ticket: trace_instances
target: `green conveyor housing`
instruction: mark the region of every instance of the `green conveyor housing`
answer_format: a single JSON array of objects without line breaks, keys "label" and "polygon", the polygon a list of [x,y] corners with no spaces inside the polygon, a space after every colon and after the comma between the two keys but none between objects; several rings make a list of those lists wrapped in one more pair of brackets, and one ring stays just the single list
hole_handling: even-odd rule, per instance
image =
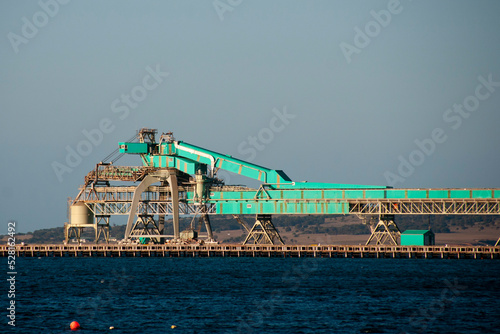
[{"label": "green conveyor housing", "polygon": [[[365,203],[370,202],[386,201],[389,203],[429,201],[433,202],[448,201],[468,201],[491,200],[498,201],[500,197],[500,189],[368,189],[327,189],[318,190],[314,189],[298,189],[254,191],[230,191],[210,192],[208,203],[215,204],[216,214],[349,214],[351,203],[361,202]],[[193,193],[187,192],[187,201],[193,200]]]},{"label": "green conveyor housing", "polygon": [[144,165],[149,167],[164,168],[168,167],[175,168],[188,174],[194,174],[199,170],[205,174],[207,170],[207,166],[211,166],[214,169],[220,169],[260,181],[274,189],[384,189],[388,187],[382,186],[307,182],[294,182],[281,170],[274,170],[235,158],[229,155],[222,154],[180,141],[172,141],[163,143],[133,143],[119,142],[120,153],[141,154],[143,158]]}]

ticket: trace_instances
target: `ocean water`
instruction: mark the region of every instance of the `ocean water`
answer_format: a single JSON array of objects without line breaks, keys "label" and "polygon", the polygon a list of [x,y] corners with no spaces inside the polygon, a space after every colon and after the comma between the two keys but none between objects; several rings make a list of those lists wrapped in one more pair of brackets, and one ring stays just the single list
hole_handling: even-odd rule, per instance
[{"label": "ocean water", "polygon": [[2,333],[70,333],[69,325],[74,319],[82,325],[82,333],[500,333],[500,261],[490,260],[356,259],[272,258],[18,258],[16,264],[16,328],[7,325],[6,296],[9,287],[4,285]]}]

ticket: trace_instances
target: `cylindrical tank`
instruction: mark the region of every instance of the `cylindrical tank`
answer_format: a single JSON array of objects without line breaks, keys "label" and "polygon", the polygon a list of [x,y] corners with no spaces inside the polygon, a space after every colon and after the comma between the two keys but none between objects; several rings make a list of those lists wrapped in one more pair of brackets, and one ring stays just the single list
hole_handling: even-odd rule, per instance
[{"label": "cylindrical tank", "polygon": [[195,173],[196,187],[196,198],[200,201],[202,201],[204,198],[205,186],[204,187],[205,179],[205,175],[202,174],[201,171],[198,170],[196,174]]},{"label": "cylindrical tank", "polygon": [[75,224],[79,225],[84,224],[93,224],[93,215],[90,209],[82,202],[78,202],[70,206],[70,224]]}]

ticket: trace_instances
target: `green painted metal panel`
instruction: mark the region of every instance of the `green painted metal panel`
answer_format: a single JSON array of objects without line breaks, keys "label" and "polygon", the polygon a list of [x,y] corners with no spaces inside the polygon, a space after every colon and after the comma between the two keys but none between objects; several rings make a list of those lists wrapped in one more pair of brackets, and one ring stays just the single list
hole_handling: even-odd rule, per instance
[{"label": "green painted metal panel", "polygon": [[492,192],[491,190],[487,190],[484,189],[480,190],[473,190],[472,193],[472,197],[475,198],[479,198],[483,199],[488,198],[492,198]]},{"label": "green painted metal panel", "polygon": [[269,199],[269,196],[263,192],[259,192],[261,193],[255,193],[255,198],[260,199]]},{"label": "green painted metal panel", "polygon": [[[248,177],[270,183],[287,182],[291,182],[291,179],[282,171],[273,170],[257,165],[235,158],[229,155],[226,155],[212,151],[193,145],[179,141],[178,144],[177,155],[178,155],[210,165],[211,161],[206,155],[214,157],[217,161],[216,165],[221,168]],[[187,151],[181,149],[187,147]],[[195,152],[188,152],[190,151],[197,151]]]},{"label": "green painted metal panel", "polygon": [[287,189],[384,189],[388,187],[384,186],[363,185],[349,184],[325,183],[313,182],[293,182],[293,184],[287,183],[289,184],[283,184],[278,187],[280,188]]},{"label": "green painted metal panel", "polygon": [[246,208],[248,214],[257,214],[258,212],[258,203],[254,202],[249,205],[247,203]]},{"label": "green painted metal panel", "polygon": [[255,214],[256,212],[257,205],[255,202],[251,202],[250,201],[246,202],[242,202],[240,206],[240,211],[233,214]]},{"label": "green painted metal panel", "polygon": [[217,163],[217,167],[218,167],[224,170],[238,174],[240,174],[253,178],[255,178],[255,175],[249,175],[247,171],[240,172],[241,164],[238,164],[224,160],[219,160]]},{"label": "green painted metal panel", "polygon": [[280,190],[267,190],[267,192],[271,199],[281,199],[282,197],[282,191]]},{"label": "green painted metal panel", "polygon": [[450,190],[450,198],[455,199],[466,198],[470,198],[471,195],[470,190],[465,190],[459,189],[461,190],[454,189],[452,190]]},{"label": "green painted metal panel", "polygon": [[302,193],[301,191],[285,190],[283,192],[283,198],[286,199],[299,199],[302,197]]},{"label": "green painted metal panel", "polygon": [[276,214],[282,214],[283,212],[283,202],[279,201],[281,202],[275,202],[276,210]]},{"label": "green painted metal panel", "polygon": [[[207,171],[207,165],[202,163],[197,162],[192,160],[179,157],[175,157],[174,160],[178,165],[183,167],[185,169],[183,170],[188,170],[187,174],[195,174],[199,169],[204,175]],[[170,157],[165,156],[162,156],[163,160],[164,161]]]},{"label": "green painted metal panel", "polygon": [[435,245],[434,234],[431,230],[405,230],[401,235],[401,245],[406,246],[417,245],[415,246],[431,245]]},{"label": "green painted metal panel", "polygon": [[250,192],[242,192],[242,198],[245,199],[254,199],[256,192],[252,192],[254,191]]},{"label": "green painted metal panel", "polygon": [[381,199],[385,198],[386,193],[385,190],[366,190],[365,193],[365,198],[370,199]]},{"label": "green painted metal panel", "polygon": [[304,208],[306,214],[314,214],[318,211],[316,209],[316,205],[317,204],[308,202],[309,203],[305,203]]},{"label": "green painted metal panel", "polygon": [[401,237],[401,245],[404,246],[414,246],[412,245],[419,246],[423,246],[424,244],[424,235],[406,235],[402,234]]},{"label": "green painted metal panel", "polygon": [[304,202],[298,202],[296,206],[297,212],[297,213],[301,214],[305,214],[306,213],[304,209]]},{"label": "green painted metal panel", "polygon": [[190,169],[189,166],[191,165],[181,160],[177,159],[176,160],[176,168],[181,171],[185,173],[191,174],[194,174],[194,170],[192,173],[190,173]]},{"label": "green painted metal panel", "polygon": [[210,198],[215,200],[220,199],[221,199],[221,192],[211,192],[210,194]]},{"label": "green painted metal panel", "polygon": [[364,195],[363,190],[345,190],[345,198],[348,199],[363,199]]},{"label": "green painted metal panel", "polygon": [[343,197],[343,191],[341,190],[325,190],[324,192],[324,196],[325,198],[334,199],[342,199]]},{"label": "green painted metal panel", "polygon": [[303,192],[305,200],[306,199],[321,199],[322,197],[322,191],[320,190],[304,190]]},{"label": "green painted metal panel", "polygon": [[285,206],[285,212],[288,214],[292,214],[296,213],[295,203],[286,203]]},{"label": "green painted metal panel", "polygon": [[162,155],[175,155],[176,153],[176,149],[174,143],[161,143],[160,146],[159,153]]},{"label": "green painted metal panel", "polygon": [[237,173],[245,176],[250,178],[262,181],[266,180],[264,178],[265,174],[258,170],[252,169],[254,168],[249,168],[243,165],[240,165],[239,168],[241,168]]},{"label": "green painted metal panel", "polygon": [[428,233],[430,233],[430,230],[407,230],[402,233],[402,234],[407,235],[422,235]]},{"label": "green painted metal panel", "polygon": [[224,199],[241,199],[242,196],[242,192],[224,192],[223,195]]},{"label": "green painted metal panel", "polygon": [[423,199],[427,198],[427,191],[425,190],[407,190],[407,198],[412,199]]},{"label": "green painted metal panel", "polygon": [[428,190],[429,194],[429,198],[433,199],[440,198],[446,199],[450,197],[449,196],[448,190],[444,190],[442,189],[440,190]]},{"label": "green painted metal panel", "polygon": [[494,190],[494,197],[496,198],[500,198],[500,190]]},{"label": "green painted metal panel", "polygon": [[262,203],[262,213],[265,214],[272,214],[277,213],[276,207],[275,206],[275,202],[265,202],[267,203]]},{"label": "green painted metal panel", "polygon": [[328,203],[327,206],[327,213],[330,214],[342,214],[348,212],[348,203]]},{"label": "green painted metal panel", "polygon": [[224,214],[238,214],[242,213],[240,212],[241,206],[240,208],[240,203],[236,202],[223,202],[223,210]]},{"label": "green painted metal panel", "polygon": [[322,203],[318,202],[296,203],[290,202],[286,203],[279,201],[260,202],[250,201],[246,202],[234,201],[223,202],[218,203],[216,206],[216,214],[254,214],[258,213],[271,214],[341,214],[348,213],[348,203]]},{"label": "green painted metal panel", "polygon": [[406,191],[403,189],[390,189],[386,190],[386,195],[388,199],[404,199],[406,196]]},{"label": "green painted metal panel", "polygon": [[197,162],[192,160],[180,157],[173,157],[162,155],[147,155],[147,160],[149,161],[153,160],[153,166],[161,168],[169,167],[173,167],[188,174],[195,174],[197,170],[201,170],[204,173],[206,173],[206,165]]},{"label": "green painted metal panel", "polygon": [[135,143],[123,142],[119,142],[119,152],[121,153],[136,154],[144,154],[148,153],[148,143]]}]

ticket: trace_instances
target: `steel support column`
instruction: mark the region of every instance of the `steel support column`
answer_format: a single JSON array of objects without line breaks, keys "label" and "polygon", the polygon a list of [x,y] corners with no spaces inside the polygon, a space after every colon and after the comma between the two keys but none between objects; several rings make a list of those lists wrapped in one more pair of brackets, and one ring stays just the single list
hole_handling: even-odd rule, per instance
[{"label": "steel support column", "polygon": [[96,227],[95,232],[95,243],[98,243],[99,240],[101,235],[103,236],[105,242],[109,244],[110,234],[110,224],[109,226],[110,215],[95,215],[96,223],[95,222]]},{"label": "steel support column", "polygon": [[159,181],[158,178],[148,175],[141,182],[135,189],[129,214],[125,234],[125,239],[130,239],[130,235],[135,218],[140,199],[143,192],[152,184]]},{"label": "steel support column", "polygon": [[249,232],[243,244],[244,245],[251,239],[253,238],[255,244],[271,244],[273,245],[279,243],[285,245],[281,237],[273,224],[271,219],[271,215],[257,215],[255,223],[252,228]]},{"label": "steel support column", "polygon": [[170,186],[171,191],[172,205],[173,226],[174,236],[174,241],[180,240],[179,219],[179,198],[177,178],[176,172],[171,171],[168,176],[167,180]]},{"label": "steel support column", "polygon": [[391,245],[398,245],[399,243],[398,241],[400,237],[401,233],[394,221],[394,216],[387,216],[381,215],[378,223],[374,226],[370,224],[370,228],[372,233],[365,245],[369,245],[374,240],[376,245],[386,244]]}]

